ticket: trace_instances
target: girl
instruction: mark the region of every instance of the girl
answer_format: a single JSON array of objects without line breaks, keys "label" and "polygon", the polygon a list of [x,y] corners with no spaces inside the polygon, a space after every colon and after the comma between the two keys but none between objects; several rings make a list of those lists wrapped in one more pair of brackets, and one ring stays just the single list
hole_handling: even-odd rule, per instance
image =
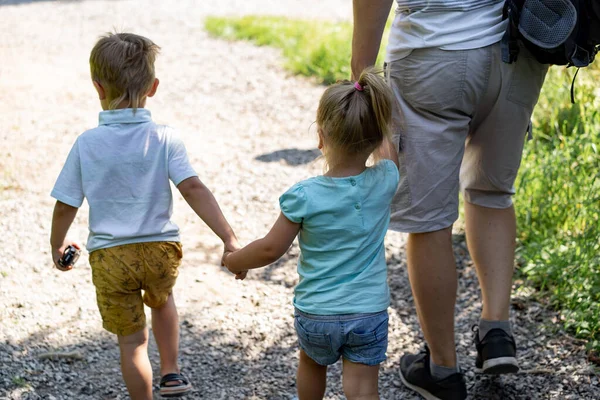
[{"label": "girl", "polygon": [[[299,282],[295,289],[295,326],[301,350],[297,378],[299,400],[324,398],[327,367],[343,357],[343,388],[347,398],[378,399],[378,365],[386,359],[389,297],[384,242],[390,216],[390,204],[398,186],[397,154],[389,140],[392,109],[392,93],[382,78],[370,70],[363,72],[356,84],[347,81],[330,86],[322,95],[317,112],[319,147],[328,165],[327,173],[297,183],[280,197],[281,214],[267,235],[242,249],[225,255],[222,263],[242,280],[246,271],[271,264],[284,254],[298,234],[301,253],[298,263]],[[365,164],[371,155],[381,160],[370,168]]]}]

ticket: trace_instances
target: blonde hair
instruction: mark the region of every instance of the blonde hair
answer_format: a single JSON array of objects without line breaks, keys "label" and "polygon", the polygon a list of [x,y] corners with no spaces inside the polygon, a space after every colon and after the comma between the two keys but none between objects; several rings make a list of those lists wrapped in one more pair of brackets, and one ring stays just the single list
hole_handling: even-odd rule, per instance
[{"label": "blonde hair", "polygon": [[340,157],[345,155],[349,156],[370,154],[382,144],[383,140],[391,136],[391,124],[393,100],[393,95],[389,87],[380,75],[380,71],[369,68],[362,72],[356,83],[348,81],[339,82],[327,88],[320,100],[317,112],[317,124],[322,130],[326,143],[324,154],[328,165],[332,167],[338,162]]},{"label": "blonde hair", "polygon": [[154,63],[160,47],[147,38],[131,33],[109,33],[105,36],[101,37],[92,50],[89,61],[92,80],[97,81],[104,87],[109,104],[108,109],[116,109],[123,101],[127,101],[127,107],[134,109],[140,107],[146,95],[151,89],[155,79],[155,72]]}]

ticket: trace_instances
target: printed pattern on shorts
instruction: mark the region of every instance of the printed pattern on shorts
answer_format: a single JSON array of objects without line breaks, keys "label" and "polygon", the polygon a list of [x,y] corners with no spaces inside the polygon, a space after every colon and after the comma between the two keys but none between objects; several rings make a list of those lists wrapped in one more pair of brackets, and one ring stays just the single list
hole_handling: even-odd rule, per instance
[{"label": "printed pattern on shorts", "polygon": [[182,255],[182,248],[180,243],[174,242],[143,242],[100,249],[90,253],[90,263],[92,267],[92,279],[96,289],[97,304],[103,320],[103,325],[106,330],[122,336],[130,335],[144,328],[146,324],[144,309],[144,304],[152,308],[158,308],[166,303],[178,276],[178,268],[181,263]]}]

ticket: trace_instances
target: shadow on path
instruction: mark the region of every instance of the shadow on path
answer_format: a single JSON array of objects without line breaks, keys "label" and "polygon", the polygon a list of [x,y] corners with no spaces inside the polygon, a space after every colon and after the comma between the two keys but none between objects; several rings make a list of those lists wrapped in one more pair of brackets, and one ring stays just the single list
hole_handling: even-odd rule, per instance
[{"label": "shadow on path", "polygon": [[[266,331],[259,326],[239,326],[239,330],[234,332],[213,326],[209,328],[198,317],[197,313],[183,313],[181,317],[181,369],[192,381],[194,389],[189,398],[232,399],[292,399],[296,395],[295,375],[298,358],[298,351],[291,318],[285,329]],[[89,332],[72,340],[69,344],[62,347],[60,351],[78,351],[83,360],[40,360],[37,355],[51,349],[39,338],[52,333],[52,329],[37,334],[17,344],[3,344],[12,360],[3,366],[3,372],[8,373],[0,383],[0,398],[17,399],[35,399],[46,398],[91,400],[96,399],[127,399],[119,369],[117,344],[113,336],[103,331]],[[470,399],[507,400],[522,400],[555,398],[594,399],[589,385],[590,377],[564,374],[558,370],[534,375],[523,374],[498,377],[468,377]],[[398,380],[398,362],[384,364],[381,371],[381,382],[389,383],[380,389],[382,398],[412,400],[419,398],[399,384],[388,384]],[[340,362],[330,368],[328,376],[328,397],[342,399]],[[155,342],[151,339],[150,354],[154,370],[155,391],[158,380],[158,355]]]},{"label": "shadow on path", "polygon": [[321,154],[318,149],[312,149],[304,150],[293,148],[288,149],[284,149],[260,155],[254,159],[267,163],[284,161],[286,163],[291,166],[297,166],[310,163],[319,157]]}]

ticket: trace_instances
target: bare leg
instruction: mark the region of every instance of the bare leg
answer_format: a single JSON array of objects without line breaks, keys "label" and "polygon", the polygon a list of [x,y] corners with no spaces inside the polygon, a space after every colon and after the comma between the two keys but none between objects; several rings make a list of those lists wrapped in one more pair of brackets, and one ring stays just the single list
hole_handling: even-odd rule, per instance
[{"label": "bare leg", "polygon": [[313,360],[302,350],[300,350],[300,356],[299,365],[297,373],[297,387],[299,400],[319,400],[323,399],[326,387],[326,377],[327,367],[318,364]]},{"label": "bare leg", "polygon": [[149,359],[147,350],[148,344],[148,329],[144,329],[129,336],[118,336],[121,356],[121,368],[123,377],[132,400],[152,400],[152,370]]},{"label": "bare leg", "polygon": [[153,333],[156,341],[160,356],[161,364],[161,376],[171,373],[179,373],[178,361],[179,339],[179,325],[178,314],[172,293],[165,304],[160,308],[152,308],[152,321]]},{"label": "bare leg", "polygon": [[407,247],[407,259],[409,276],[421,327],[431,351],[431,358],[436,365],[448,367],[456,367],[456,358],[454,328],[454,316],[457,286],[457,274],[452,245],[451,227],[439,231],[424,233],[411,233],[408,238]]},{"label": "bare leg", "polygon": [[516,225],[514,208],[496,209],[483,207],[465,202],[466,235],[470,254],[476,266],[479,282],[482,290],[483,304],[482,318],[488,320],[508,320],[514,261],[516,233]]},{"label": "bare leg", "polygon": [[345,359],[343,361],[343,390],[348,400],[379,400],[378,387],[378,381],[379,365],[371,366],[351,362]]}]

